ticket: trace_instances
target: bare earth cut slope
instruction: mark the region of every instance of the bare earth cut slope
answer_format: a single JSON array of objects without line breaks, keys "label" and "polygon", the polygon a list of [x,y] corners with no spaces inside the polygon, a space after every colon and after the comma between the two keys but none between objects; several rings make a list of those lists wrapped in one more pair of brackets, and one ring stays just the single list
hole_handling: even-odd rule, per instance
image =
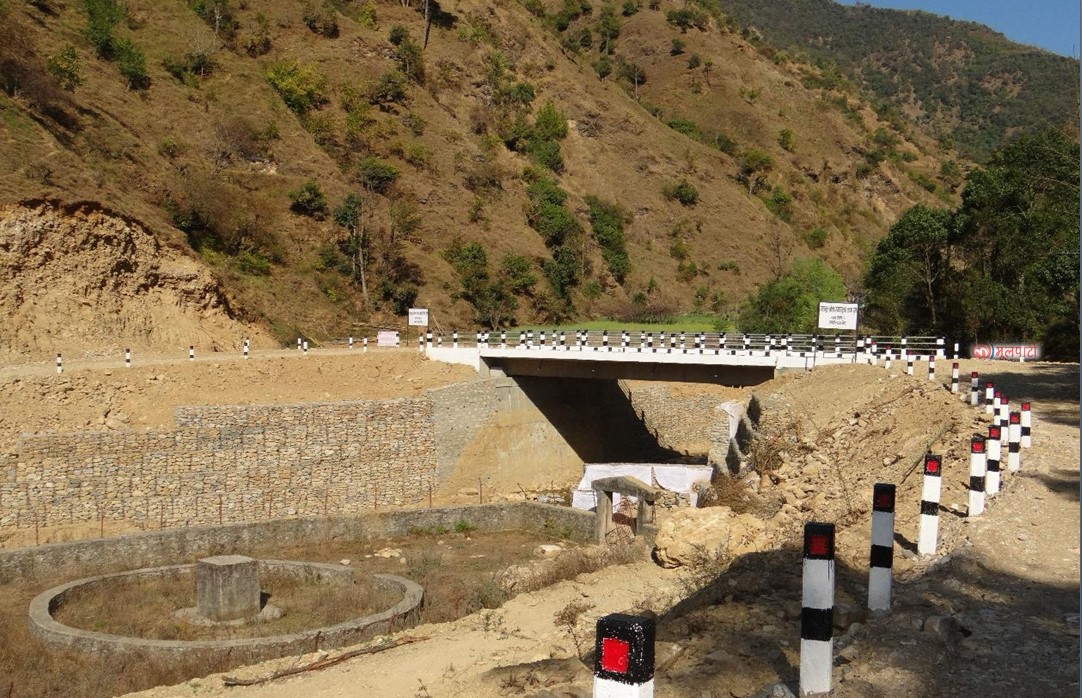
[{"label": "bare earth cut slope", "polygon": [[60,351],[72,359],[108,354],[116,356],[128,348],[138,352],[177,352],[192,343],[202,350],[237,349],[248,336],[255,346],[270,346],[271,340],[261,328],[242,319],[216,278],[199,262],[168,248],[140,223],[90,203],[62,205],[44,200],[0,207],[0,348],[0,359],[11,362],[29,356],[41,358]]}]

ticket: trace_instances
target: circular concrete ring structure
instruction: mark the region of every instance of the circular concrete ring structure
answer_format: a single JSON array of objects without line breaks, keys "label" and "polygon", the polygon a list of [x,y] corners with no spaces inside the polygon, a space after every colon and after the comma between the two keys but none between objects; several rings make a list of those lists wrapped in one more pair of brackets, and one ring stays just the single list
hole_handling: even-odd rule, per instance
[{"label": "circular concrete ring structure", "polygon": [[[408,579],[390,574],[376,574],[372,576],[377,585],[401,591],[403,596],[399,602],[384,611],[338,624],[292,634],[231,640],[187,641],[159,640],[115,635],[79,629],[56,622],[52,614],[68,597],[82,588],[126,577],[156,577],[175,571],[192,570],[196,565],[189,564],[135,570],[80,579],[47,590],[35,597],[28,608],[31,634],[49,648],[97,654],[131,654],[163,660],[207,659],[225,656],[246,661],[258,661],[358,643],[375,635],[396,629],[407,614],[420,606],[423,598],[423,587]],[[331,564],[273,560],[260,560],[261,568],[334,581],[352,579],[353,568]]]}]

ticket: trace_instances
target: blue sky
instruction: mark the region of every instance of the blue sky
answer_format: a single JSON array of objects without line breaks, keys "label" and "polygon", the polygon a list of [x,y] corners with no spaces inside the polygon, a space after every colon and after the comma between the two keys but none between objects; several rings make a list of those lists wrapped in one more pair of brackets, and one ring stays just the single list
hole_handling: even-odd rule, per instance
[{"label": "blue sky", "polygon": [[[1080,0],[861,0],[866,4],[878,7],[897,9],[916,9],[961,20],[975,21],[993,28],[1015,42],[1039,47],[1062,55],[1077,57],[1079,52]],[[853,5],[855,0],[836,0],[843,4]]]}]

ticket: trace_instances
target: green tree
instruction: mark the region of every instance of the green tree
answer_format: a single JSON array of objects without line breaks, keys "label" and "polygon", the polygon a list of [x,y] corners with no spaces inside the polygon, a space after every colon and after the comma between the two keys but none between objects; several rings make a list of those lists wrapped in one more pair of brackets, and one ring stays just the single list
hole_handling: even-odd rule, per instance
[{"label": "green tree", "polygon": [[369,249],[370,242],[366,227],[363,222],[364,205],[363,200],[358,194],[350,193],[344,199],[341,204],[334,209],[332,216],[335,224],[347,230],[347,237],[343,246],[350,260],[352,279],[360,282],[365,306],[369,306],[369,301],[366,272],[370,250]]},{"label": "green tree", "polygon": [[623,284],[630,269],[630,259],[627,252],[624,231],[625,225],[631,222],[632,218],[630,213],[617,204],[606,203],[593,196],[586,196],[585,201],[589,209],[589,220],[595,236],[601,248],[603,258],[610,272],[618,283]]},{"label": "green tree", "polygon": [[755,295],[746,302],[740,313],[739,324],[742,331],[758,333],[812,333],[816,331],[818,319],[818,303],[823,302],[837,302],[846,300],[846,290],[841,278],[834,270],[817,259],[798,259],[793,263],[789,272],[780,278],[759,286]]}]

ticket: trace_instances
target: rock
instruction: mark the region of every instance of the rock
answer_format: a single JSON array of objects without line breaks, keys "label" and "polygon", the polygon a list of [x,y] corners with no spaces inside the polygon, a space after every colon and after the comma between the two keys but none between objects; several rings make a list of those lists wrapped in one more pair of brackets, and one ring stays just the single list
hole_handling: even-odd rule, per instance
[{"label": "rock", "polygon": [[963,635],[961,626],[956,619],[950,616],[943,616],[933,615],[925,619],[922,627],[923,631],[936,635],[946,644],[950,647],[955,647],[963,639]]},{"label": "rock", "polygon": [[392,548],[383,548],[373,554],[374,557],[387,558],[397,558],[401,556],[401,550]]},{"label": "rock", "polygon": [[836,603],[834,608],[833,621],[834,627],[843,631],[847,629],[852,625],[866,619],[867,615],[866,609],[862,607],[845,603]]},{"label": "rock", "polygon": [[729,507],[720,506],[701,509],[676,509],[659,526],[654,553],[657,560],[663,567],[672,568],[702,563],[717,553],[727,556],[734,556],[763,550],[770,544],[764,522],[749,514],[735,515]]},{"label": "rock", "polygon": [[564,549],[560,546],[555,544],[540,544],[535,550],[535,554],[540,557],[553,557],[559,554]]},{"label": "rock", "polygon": [[339,561],[339,565],[340,564],[344,566],[347,566],[351,564],[351,560],[349,559],[343,559]]}]

